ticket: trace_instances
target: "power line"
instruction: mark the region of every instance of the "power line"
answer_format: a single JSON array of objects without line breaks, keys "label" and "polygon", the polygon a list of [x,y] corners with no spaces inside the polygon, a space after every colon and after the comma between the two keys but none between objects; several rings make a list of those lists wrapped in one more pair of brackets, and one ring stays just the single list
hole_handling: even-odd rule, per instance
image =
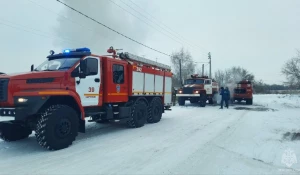
[{"label": "power line", "polygon": [[[188,40],[183,37],[183,36],[176,32],[165,24],[157,19],[152,15],[145,10],[141,7],[131,0],[127,0],[129,1],[144,12],[144,13],[148,14],[151,18],[155,19],[158,23],[162,24],[163,26],[171,31],[175,34],[179,36],[184,40],[186,40],[187,43],[189,43]],[[208,51],[206,49],[202,47],[195,44],[194,45],[204,50],[204,51]],[[123,0],[121,0],[123,2],[124,4]]]},{"label": "power line", "polygon": [[[13,28],[23,30],[23,31],[32,33],[37,35],[46,37],[50,38],[58,38],[62,40],[67,41],[67,40],[71,42],[76,42],[77,44],[81,44],[80,43],[79,41],[67,38],[60,37],[54,36],[52,37],[51,34],[48,33],[44,31],[27,26],[15,23],[8,20],[2,19],[0,17],[0,23],[3,25]],[[6,22],[11,23],[11,24],[6,24],[8,23],[1,22],[1,20]],[[18,26],[20,27],[16,27],[12,25],[10,25],[13,24]],[[31,30],[27,30],[25,29],[24,31],[24,28],[27,28]],[[40,34],[40,33],[44,33],[45,34]],[[32,31],[37,31],[35,32]],[[41,32],[39,33],[36,32]]]},{"label": "power line", "polygon": [[57,38],[63,41],[71,43],[71,42],[64,39],[58,37],[54,37],[48,36],[44,34],[39,34],[41,33],[34,32],[31,30],[24,29],[19,27],[14,26],[10,24],[5,23],[0,21],[0,24],[5,26],[19,30],[33,34],[40,36],[49,38],[54,39],[52,38]]},{"label": "power line", "polygon": [[124,34],[119,32],[104,24],[85,14],[74,8],[59,0],[56,1],[58,2],[72,10],[93,21],[112,31],[130,40],[147,48],[157,52],[159,53],[170,57],[170,55],[158,50],[144,44],[136,40],[129,37]]},{"label": "power line", "polygon": [[[172,39],[177,42],[183,45],[182,41],[183,42],[193,47],[196,47],[191,44],[183,40],[179,37],[175,35],[169,31],[159,25],[154,21],[149,18],[142,13],[137,10],[123,1],[124,0],[120,0],[120,1],[132,10],[139,14],[141,16],[142,16],[147,20],[153,23],[158,27],[166,32],[171,35],[172,37],[167,35],[161,31],[155,28],[156,30]],[[143,20],[122,7],[111,0],[108,1],[110,1],[124,10],[137,18],[149,25],[150,24],[148,23],[147,23]],[[180,42],[179,42],[173,38],[171,38],[174,37],[177,38]],[[150,25],[152,28],[153,26]]]},{"label": "power line", "polygon": [[109,0],[109,1],[123,10],[135,17],[146,24],[159,32],[175,41],[178,43],[183,45],[183,43],[179,41],[176,40],[168,35],[167,35],[158,29],[156,28],[152,25],[148,23],[142,19],[132,13],[121,6],[113,1],[114,0]]}]

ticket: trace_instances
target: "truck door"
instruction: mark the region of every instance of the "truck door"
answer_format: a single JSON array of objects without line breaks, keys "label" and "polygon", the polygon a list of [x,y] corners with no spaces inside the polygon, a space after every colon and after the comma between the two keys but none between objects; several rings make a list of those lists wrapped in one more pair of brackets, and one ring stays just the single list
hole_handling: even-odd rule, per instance
[{"label": "truck door", "polygon": [[100,101],[100,106],[102,102],[102,95],[100,91],[101,79],[101,63],[99,58],[97,57],[87,56],[89,57],[83,58],[87,60],[87,69],[89,69],[89,75],[88,75],[84,78],[80,79],[79,77],[75,77],[76,91],[80,97],[82,106],[86,107],[87,106],[97,106]]},{"label": "truck door", "polygon": [[212,81],[210,80],[205,80],[204,89],[206,90],[206,94],[212,94]]},{"label": "truck door", "polygon": [[105,93],[106,98],[105,98],[107,102],[124,102],[128,101],[128,86],[127,67],[127,63],[122,62],[124,61],[112,60],[112,58],[109,62],[108,66],[111,73],[107,75],[107,81],[105,85],[106,88],[107,86]]}]

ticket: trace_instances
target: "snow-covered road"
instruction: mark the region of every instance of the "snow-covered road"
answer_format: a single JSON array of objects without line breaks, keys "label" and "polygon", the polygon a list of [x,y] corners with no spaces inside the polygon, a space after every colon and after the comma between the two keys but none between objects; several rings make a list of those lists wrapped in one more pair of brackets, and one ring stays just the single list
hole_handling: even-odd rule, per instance
[{"label": "snow-covered road", "polygon": [[[156,124],[148,124],[141,128],[135,129],[129,129],[124,125],[115,123],[107,125],[91,123],[87,126],[87,133],[80,135],[71,147],[57,151],[48,151],[42,148],[37,144],[33,134],[29,139],[8,143],[0,141],[0,174],[300,174],[300,140],[295,133],[300,133],[300,105],[299,96],[256,95],[253,106],[237,105],[233,106],[229,109],[219,110],[217,106],[208,106],[204,108],[189,105],[185,107],[173,107],[173,111],[167,111],[160,122]],[[281,160],[287,160],[292,164],[289,168],[287,161]],[[299,159],[296,163],[294,158]]]}]

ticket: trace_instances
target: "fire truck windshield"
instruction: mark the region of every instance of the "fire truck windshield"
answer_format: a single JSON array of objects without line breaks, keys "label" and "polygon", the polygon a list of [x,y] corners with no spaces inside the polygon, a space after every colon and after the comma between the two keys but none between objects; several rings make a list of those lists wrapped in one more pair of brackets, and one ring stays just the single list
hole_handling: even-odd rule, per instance
[{"label": "fire truck windshield", "polygon": [[187,79],[185,82],[185,84],[204,84],[204,80],[202,79]]},{"label": "fire truck windshield", "polygon": [[48,60],[44,62],[35,69],[35,71],[55,71],[60,70],[62,71],[67,70],[74,66],[74,64],[78,62],[81,59],[79,58],[60,58],[58,59]]}]

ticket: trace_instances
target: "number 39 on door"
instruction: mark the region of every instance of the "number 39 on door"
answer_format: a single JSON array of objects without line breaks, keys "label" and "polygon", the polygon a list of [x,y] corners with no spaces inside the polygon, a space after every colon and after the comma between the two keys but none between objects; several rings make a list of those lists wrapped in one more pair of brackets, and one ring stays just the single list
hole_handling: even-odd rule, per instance
[{"label": "number 39 on door", "polygon": [[94,87],[89,87],[89,91],[87,92],[94,92]]}]

